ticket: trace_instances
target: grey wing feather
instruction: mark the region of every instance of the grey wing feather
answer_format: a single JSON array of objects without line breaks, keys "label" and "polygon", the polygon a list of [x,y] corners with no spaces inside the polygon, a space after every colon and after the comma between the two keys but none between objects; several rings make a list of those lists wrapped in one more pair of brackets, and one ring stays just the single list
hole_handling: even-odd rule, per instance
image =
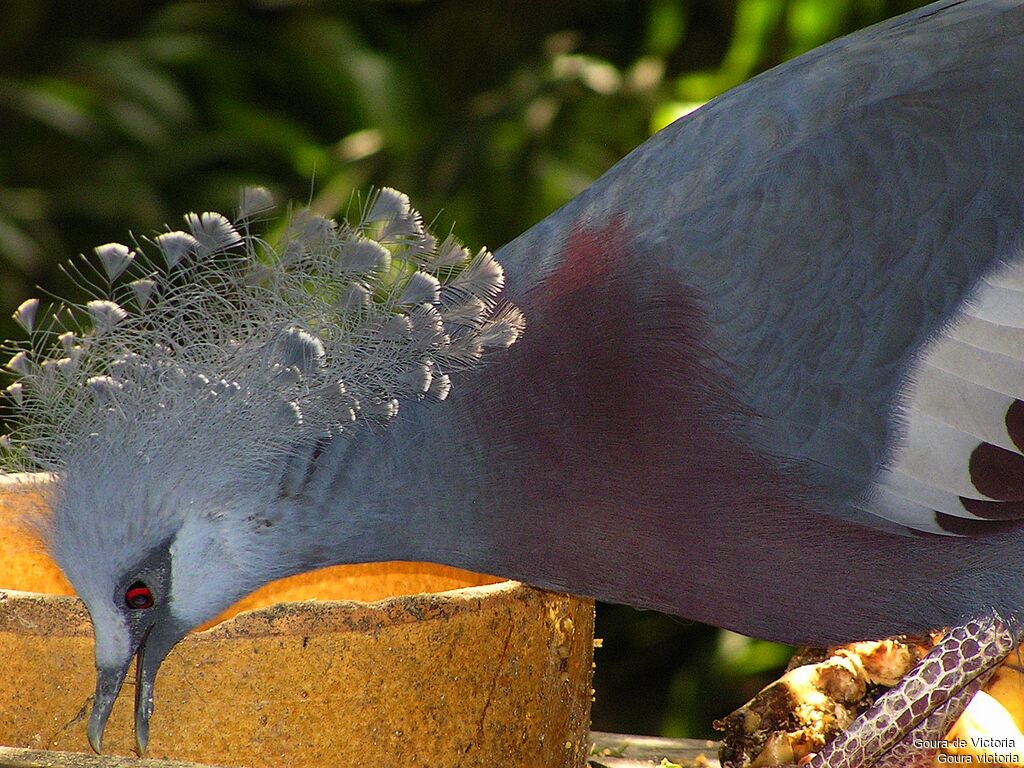
[{"label": "grey wing feather", "polygon": [[[809,484],[822,489],[823,511],[869,521],[880,517],[920,531],[949,532],[935,513],[979,520],[958,498],[976,489],[968,466],[978,442],[1020,453],[1006,427],[994,422],[1024,389],[1024,302],[1017,301],[1024,275],[1024,167],[1024,6],[1019,1],[938,3],[837,42],[764,74],[674,124],[632,154],[578,199],[497,254],[509,269],[512,296],[539,270],[518,268],[515,262],[536,253],[556,254],[567,224],[625,217],[641,251],[672,266],[702,297],[720,364],[756,415],[748,437],[801,471]],[[917,377],[929,383],[915,402]]]}]

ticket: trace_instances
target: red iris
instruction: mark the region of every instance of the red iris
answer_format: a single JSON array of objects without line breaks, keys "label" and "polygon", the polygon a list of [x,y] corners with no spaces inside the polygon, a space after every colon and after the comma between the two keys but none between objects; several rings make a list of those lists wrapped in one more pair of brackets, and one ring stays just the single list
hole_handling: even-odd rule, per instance
[{"label": "red iris", "polygon": [[129,608],[136,609],[144,609],[152,607],[154,600],[150,590],[143,582],[136,582],[127,588],[125,595],[125,601]]}]

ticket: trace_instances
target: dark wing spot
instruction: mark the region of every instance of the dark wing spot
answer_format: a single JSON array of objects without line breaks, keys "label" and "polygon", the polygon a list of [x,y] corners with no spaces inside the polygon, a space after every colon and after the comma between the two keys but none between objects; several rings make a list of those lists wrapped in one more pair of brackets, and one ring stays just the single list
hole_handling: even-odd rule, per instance
[{"label": "dark wing spot", "polygon": [[977,490],[990,498],[1002,500],[1024,500],[1024,456],[988,443],[981,443],[972,452],[969,462],[969,472],[972,483]]},{"label": "dark wing spot", "polygon": [[963,536],[979,536],[999,533],[1020,527],[1024,522],[1019,520],[975,520],[953,516],[940,512],[935,512],[935,519],[940,528],[950,533]]},{"label": "dark wing spot", "polygon": [[1006,412],[1005,422],[1008,433],[1013,442],[1019,449],[1024,450],[1024,401],[1019,400],[1015,400]]},{"label": "dark wing spot", "polygon": [[985,520],[1005,520],[1024,519],[1024,502],[1016,501],[988,501],[960,497],[960,501],[965,510],[969,513]]}]

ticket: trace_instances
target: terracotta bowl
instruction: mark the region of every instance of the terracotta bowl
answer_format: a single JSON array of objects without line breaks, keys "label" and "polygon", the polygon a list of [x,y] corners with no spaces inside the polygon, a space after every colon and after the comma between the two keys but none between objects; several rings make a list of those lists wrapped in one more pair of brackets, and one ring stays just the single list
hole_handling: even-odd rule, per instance
[{"label": "terracotta bowl", "polygon": [[[241,602],[210,628],[190,635],[167,657],[157,681],[149,756],[239,766],[583,766],[585,757],[591,696],[593,602],[430,564],[387,563],[326,569],[271,584]],[[5,668],[0,678],[0,745],[37,749],[88,752],[85,730],[94,682],[93,639],[88,614],[59,570],[36,543],[10,525],[23,505],[46,505],[46,483],[40,477],[0,477],[0,656]],[[131,753],[132,671],[103,738],[106,751]]]}]

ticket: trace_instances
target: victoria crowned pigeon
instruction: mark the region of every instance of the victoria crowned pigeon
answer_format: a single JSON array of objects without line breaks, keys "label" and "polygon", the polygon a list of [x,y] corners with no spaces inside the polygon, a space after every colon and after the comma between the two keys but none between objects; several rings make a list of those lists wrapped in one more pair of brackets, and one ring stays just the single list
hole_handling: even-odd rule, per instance
[{"label": "victoria crowned pigeon", "polygon": [[471,254],[454,239],[433,239],[402,194],[382,189],[351,226],[300,213],[273,245],[254,232],[265,192],[247,191],[234,222],[217,213],[189,214],[186,230],[98,248],[93,272],[85,261],[73,267],[91,299],[48,311],[30,299],[15,313],[30,339],[12,346],[10,395],[21,415],[8,439],[11,467],[45,469],[57,477],[54,515],[42,532],[94,620],[98,682],[88,734],[95,749],[130,662],[137,655],[136,730],[140,752],[146,747],[156,670],[178,639],[269,580],[334,563],[423,559],[518,579],[532,585],[660,610],[781,642],[821,645],[954,626],[911,677],[815,759],[820,766],[905,765],[926,735],[941,729],[1014,644],[1024,582],[1014,563],[1024,544],[1024,4],[1017,0],[945,0],[834,42],[765,73],[669,126],[625,158],[579,197],[497,252]]}]

